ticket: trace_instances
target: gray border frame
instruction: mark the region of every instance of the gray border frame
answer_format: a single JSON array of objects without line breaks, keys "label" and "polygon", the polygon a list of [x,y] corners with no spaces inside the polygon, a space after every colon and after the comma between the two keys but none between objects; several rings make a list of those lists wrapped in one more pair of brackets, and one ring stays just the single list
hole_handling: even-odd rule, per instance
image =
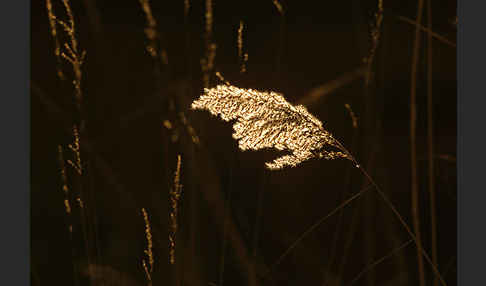
[{"label": "gray border frame", "polygon": [[1,135],[0,159],[1,167],[0,177],[2,196],[0,210],[0,220],[2,232],[1,239],[1,250],[2,262],[0,284],[5,285],[30,285],[30,88],[30,0],[18,0],[14,1],[3,1],[0,18],[0,33],[2,40],[0,47],[1,67],[0,125]]},{"label": "gray border frame", "polygon": [[486,255],[486,231],[484,227],[486,195],[484,163],[486,159],[486,154],[483,149],[486,145],[486,137],[484,131],[484,114],[486,106],[485,88],[486,78],[485,74],[486,60],[486,40],[484,36],[486,1],[472,1],[458,0],[458,6],[457,11],[459,20],[458,29],[457,48],[458,102],[458,132],[457,136],[458,180],[458,285],[484,285],[484,259]]}]

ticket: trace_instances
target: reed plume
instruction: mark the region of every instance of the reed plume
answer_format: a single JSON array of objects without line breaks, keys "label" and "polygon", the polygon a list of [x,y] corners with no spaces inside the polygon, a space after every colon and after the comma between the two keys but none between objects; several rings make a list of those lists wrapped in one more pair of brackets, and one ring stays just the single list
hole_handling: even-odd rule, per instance
[{"label": "reed plume", "polygon": [[160,37],[159,33],[157,29],[157,21],[153,16],[152,11],[149,0],[138,0],[143,10],[145,17],[146,22],[146,26],[144,30],[147,42],[146,49],[150,56],[156,61],[160,60],[164,65],[168,65],[168,58],[166,50],[162,48],[159,41]]},{"label": "reed plume", "polygon": [[170,199],[169,220],[169,260],[170,264],[174,264],[175,262],[176,235],[178,230],[178,211],[179,207],[178,206],[182,191],[182,186],[180,182],[181,166],[181,157],[182,156],[178,155],[177,167],[175,173],[173,186],[170,191],[169,195]]},{"label": "reed plume", "polygon": [[64,74],[62,70],[61,49],[56,23],[56,17],[54,14],[51,0],[46,0],[46,5],[48,16],[49,23],[51,31],[51,34],[54,41],[55,46],[56,66],[57,74],[59,78],[59,79],[64,80],[65,78]]},{"label": "reed plume", "polygon": [[145,224],[145,231],[147,243],[147,249],[143,251],[146,255],[148,259],[148,267],[146,260],[142,258],[142,265],[144,269],[146,277],[148,281],[148,286],[152,285],[152,277],[154,261],[153,250],[152,252],[153,247],[152,236],[149,218],[148,219],[148,214],[144,207],[141,209]]},{"label": "reed plume", "polygon": [[[63,5],[66,12],[67,17],[66,21],[60,19],[54,12],[52,2],[47,0],[46,4],[51,31],[55,44],[55,53],[57,61],[57,73],[59,78],[64,80],[66,78],[62,70],[60,59],[62,58],[72,66],[73,78],[71,82],[73,86],[75,104],[80,117],[79,125],[73,124],[73,129],[74,143],[68,146],[70,150],[74,153],[75,161],[67,160],[67,163],[81,176],[83,172],[83,165],[81,159],[81,136],[84,126],[84,122],[82,114],[82,102],[83,98],[82,85],[83,76],[82,69],[86,55],[86,51],[81,49],[78,41],[76,37],[77,32],[73,13],[68,0],[62,0]],[[57,30],[57,25],[61,26],[66,35],[66,41],[63,45],[64,49],[61,49],[59,34]]]},{"label": "reed plume", "polygon": [[[60,166],[60,170],[62,182],[62,189],[65,196],[64,202],[66,214],[70,217],[71,211],[71,207],[69,197],[69,189],[65,166],[64,162],[63,150],[61,146],[62,145],[58,145],[58,161]],[[70,232],[71,234],[72,232],[72,226],[70,222],[68,228]]]},{"label": "reed plume", "polygon": [[237,42],[238,52],[238,56],[240,63],[240,73],[245,73],[246,71],[246,63],[248,60],[248,53],[243,53],[243,38],[244,22],[242,21],[241,20],[239,25],[238,32]]},{"label": "reed plume", "polygon": [[76,125],[74,125],[73,128],[73,132],[74,140],[73,144],[68,145],[69,149],[73,152],[75,159],[74,163],[72,160],[67,160],[67,163],[81,176],[83,172],[83,167],[82,165],[80,151],[81,151],[80,146],[80,137],[78,129]]},{"label": "reed plume", "polygon": [[[383,0],[378,0],[378,3],[377,10],[374,15],[374,20],[371,24],[370,34],[371,44],[369,52],[367,58],[365,58],[365,62],[368,66],[369,70],[371,68],[371,64],[372,64],[378,48],[381,37],[381,33],[383,20],[384,9],[383,8]],[[367,79],[368,81],[369,79],[369,75]]]},{"label": "reed plume", "polygon": [[354,158],[346,150],[328,131],[324,129],[322,123],[301,105],[294,106],[286,101],[282,94],[274,92],[265,92],[248,89],[244,89],[229,85],[219,85],[214,88],[204,90],[204,94],[192,103],[191,108],[195,110],[207,110],[214,115],[218,115],[225,121],[236,121],[233,126],[234,132],[232,137],[238,141],[240,150],[258,150],[268,148],[275,148],[281,151],[288,151],[292,153],[277,158],[271,162],[266,162],[266,167],[271,170],[281,169],[287,166],[294,167],[303,162],[312,158],[323,158],[328,159],[345,158],[355,162]]},{"label": "reed plume", "polygon": [[[82,68],[86,55],[86,51],[80,49],[79,44],[76,38],[76,28],[73,14],[68,0],[64,0],[62,1],[68,17],[68,22],[64,21],[55,16],[51,11],[49,14],[50,22],[56,22],[61,26],[62,26],[68,38],[68,41],[64,43],[65,51],[62,51],[60,55],[69,63],[72,65],[74,76],[72,83],[74,88],[74,95],[76,102],[76,104],[79,111],[81,109],[82,95],[82,90],[81,86],[82,78]],[[57,49],[57,43],[56,46],[56,56],[59,51]],[[54,33],[54,30],[51,31]]]}]

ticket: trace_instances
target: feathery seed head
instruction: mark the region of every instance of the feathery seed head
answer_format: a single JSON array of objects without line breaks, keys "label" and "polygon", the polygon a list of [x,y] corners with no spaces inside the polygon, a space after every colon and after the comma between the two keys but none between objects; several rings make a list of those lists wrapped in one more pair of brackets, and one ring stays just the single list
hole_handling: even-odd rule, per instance
[{"label": "feathery seed head", "polygon": [[[233,126],[234,131],[233,138],[238,141],[240,150],[258,150],[268,148],[290,151],[291,153],[266,163],[266,167],[272,170],[281,169],[287,166],[294,167],[304,161],[314,158],[323,158],[328,159],[345,158],[354,160],[338,141],[333,138],[332,134],[324,129],[321,122],[311,114],[302,105],[294,106],[286,101],[282,94],[274,92],[263,92],[250,89],[244,89],[229,85],[219,85],[214,88],[204,89],[204,94],[192,103],[191,108],[195,110],[207,110],[212,114],[226,121],[236,120]],[[330,151],[328,147],[334,147],[340,151]]]}]

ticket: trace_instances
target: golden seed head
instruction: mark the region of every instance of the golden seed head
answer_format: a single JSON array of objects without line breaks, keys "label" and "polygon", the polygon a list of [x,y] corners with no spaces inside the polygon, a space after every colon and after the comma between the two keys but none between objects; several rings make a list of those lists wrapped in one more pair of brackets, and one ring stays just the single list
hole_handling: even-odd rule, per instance
[{"label": "golden seed head", "polygon": [[[295,167],[302,162],[314,158],[322,157],[327,159],[344,158],[351,159],[348,154],[329,132],[324,129],[321,122],[311,114],[302,105],[294,106],[287,102],[281,94],[274,92],[263,92],[250,89],[244,89],[228,85],[219,85],[214,88],[204,90],[204,94],[192,103],[191,108],[197,110],[206,110],[226,121],[236,121],[233,126],[234,132],[232,137],[238,141],[240,150],[257,150],[269,148],[290,151],[291,154],[280,157],[271,162],[266,162],[266,167],[272,170],[281,169],[287,166]],[[341,151],[325,150],[327,146],[331,146]]]}]

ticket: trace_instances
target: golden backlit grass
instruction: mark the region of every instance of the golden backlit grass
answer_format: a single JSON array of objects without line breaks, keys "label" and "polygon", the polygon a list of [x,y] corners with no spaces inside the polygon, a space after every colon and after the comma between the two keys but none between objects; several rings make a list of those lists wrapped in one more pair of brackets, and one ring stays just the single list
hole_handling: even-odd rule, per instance
[{"label": "golden backlit grass", "polygon": [[[244,89],[233,86],[220,85],[214,88],[206,89],[203,95],[192,103],[191,108],[196,109],[208,110],[211,114],[219,116],[226,121],[236,121],[233,126],[234,132],[232,137],[238,141],[240,150],[257,150],[269,148],[275,148],[281,151],[288,151],[292,154],[285,155],[266,163],[266,167],[272,170],[281,169],[287,166],[294,167],[303,162],[312,158],[323,158],[328,159],[345,158],[353,160],[349,154],[335,138],[326,130],[318,119],[308,112],[303,105],[294,106],[286,101],[283,95],[273,92],[263,92],[250,89]],[[330,150],[330,146],[338,151]]]}]

